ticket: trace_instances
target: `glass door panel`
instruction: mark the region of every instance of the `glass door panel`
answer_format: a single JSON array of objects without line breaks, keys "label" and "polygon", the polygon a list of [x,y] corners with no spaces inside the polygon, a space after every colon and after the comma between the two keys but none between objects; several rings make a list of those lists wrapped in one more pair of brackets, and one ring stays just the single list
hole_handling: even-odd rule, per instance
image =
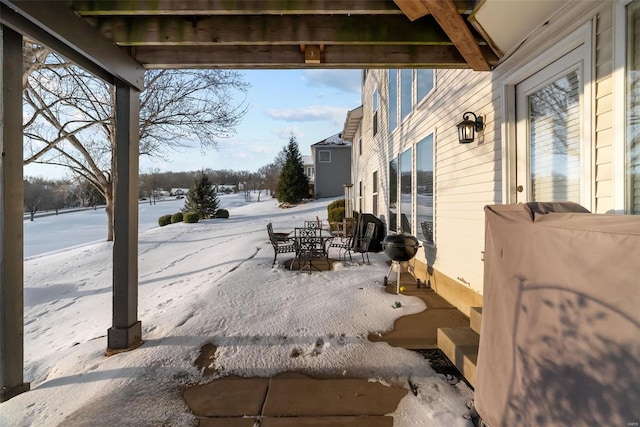
[{"label": "glass door panel", "polygon": [[571,201],[581,203],[581,168],[582,112],[581,103],[583,88],[580,63],[575,61],[571,53],[525,80],[516,87],[517,105],[517,139],[516,152],[517,166],[517,202],[540,201],[551,202]]}]

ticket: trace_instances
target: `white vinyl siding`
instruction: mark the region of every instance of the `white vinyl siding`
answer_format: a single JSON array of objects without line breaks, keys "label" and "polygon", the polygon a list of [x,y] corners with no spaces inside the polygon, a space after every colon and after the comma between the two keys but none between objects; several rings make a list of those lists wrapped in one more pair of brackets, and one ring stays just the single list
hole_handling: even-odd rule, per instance
[{"label": "white vinyl siding", "polygon": [[[484,208],[488,204],[515,203],[515,172],[511,171],[511,157],[515,150],[510,146],[515,127],[515,105],[511,109],[504,99],[515,98],[515,86],[570,50],[565,50],[565,41],[587,34],[592,43],[584,50],[594,57],[585,59],[585,77],[582,82],[585,88],[582,152],[586,157],[580,167],[585,174],[580,176],[583,192],[592,202],[588,209],[605,213],[611,205],[615,156],[612,141],[620,131],[614,129],[612,117],[612,3],[602,1],[592,2],[573,2],[536,31],[491,72],[451,69],[434,69],[434,88],[420,101],[416,85],[409,105],[413,110],[402,109],[402,69],[397,84],[398,99],[397,126],[390,126],[392,107],[382,96],[379,107],[381,128],[391,130],[371,138],[371,95],[376,86],[385,95],[391,93],[388,86],[393,79],[387,70],[370,70],[363,91],[364,109],[370,113],[363,120],[363,152],[358,165],[359,177],[369,184],[373,171],[378,171],[380,185],[378,195],[379,211],[389,230],[394,231],[401,218],[396,218],[400,190],[398,163],[399,156],[433,134],[433,210],[436,242],[422,246],[415,259],[480,294],[483,288]],[[458,144],[456,126],[465,111],[472,111],[484,118],[486,126],[471,144]],[[417,197],[419,154],[414,150],[413,236],[421,233]],[[370,188],[365,199],[371,200]],[[405,71],[405,81],[410,73]]]},{"label": "white vinyl siding", "polygon": [[627,90],[626,109],[626,145],[625,149],[627,169],[627,209],[630,214],[640,214],[640,0],[636,0],[627,5],[627,50],[626,73]]},{"label": "white vinyl siding", "polygon": [[613,189],[614,185],[613,176],[613,120],[612,59],[612,14],[610,9],[606,9],[598,15],[596,22],[595,76],[595,103],[594,107],[595,121],[595,129],[594,172],[593,176],[594,188],[594,205],[593,212],[598,213],[608,213],[614,208],[613,201]]}]

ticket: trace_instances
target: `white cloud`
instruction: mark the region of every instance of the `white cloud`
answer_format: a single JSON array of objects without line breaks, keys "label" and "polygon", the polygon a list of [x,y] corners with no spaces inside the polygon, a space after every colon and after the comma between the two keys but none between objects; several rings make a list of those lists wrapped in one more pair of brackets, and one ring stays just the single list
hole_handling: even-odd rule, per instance
[{"label": "white cloud", "polygon": [[281,145],[284,146],[288,141],[292,133],[293,133],[298,141],[299,141],[305,137],[304,131],[295,126],[285,127],[275,128],[270,131],[277,137],[279,141],[283,141]]},{"label": "white cloud", "polygon": [[310,106],[292,109],[270,109],[266,110],[267,116],[273,119],[282,120],[290,122],[329,121],[340,126],[344,121],[348,109],[344,107],[325,106],[321,105],[316,105],[314,106]]},{"label": "white cloud", "polygon": [[306,70],[305,75],[306,81],[309,86],[314,86],[321,87],[325,86],[337,89],[347,93],[360,93],[361,89],[361,80],[362,70],[333,70],[315,69],[313,70]]}]

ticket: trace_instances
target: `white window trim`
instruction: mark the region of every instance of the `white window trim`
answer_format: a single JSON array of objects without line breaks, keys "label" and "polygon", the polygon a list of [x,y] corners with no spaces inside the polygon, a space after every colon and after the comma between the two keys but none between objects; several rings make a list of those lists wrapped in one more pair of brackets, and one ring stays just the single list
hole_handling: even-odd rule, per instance
[{"label": "white window trim", "polygon": [[614,36],[613,45],[613,116],[614,123],[613,128],[613,179],[614,183],[613,196],[613,208],[616,214],[623,214],[627,212],[626,207],[627,181],[625,176],[626,162],[626,128],[625,117],[626,101],[625,97],[626,61],[626,8],[633,0],[618,0],[615,5],[613,23],[613,32]]},{"label": "white window trim", "polygon": [[[321,163],[331,163],[331,150],[318,150],[318,162]],[[329,157],[329,159],[327,160],[322,160],[321,155],[321,153],[328,153]]]},{"label": "white window trim", "polygon": [[582,114],[583,126],[581,130],[582,142],[581,151],[583,155],[581,162],[581,197],[580,204],[591,211],[593,205],[592,182],[593,178],[592,155],[594,134],[591,123],[593,99],[592,75],[593,61],[593,47],[592,22],[589,21],[563,39],[549,46],[544,45],[521,60],[512,73],[506,75],[502,81],[502,110],[505,116],[501,127],[502,153],[502,204],[513,204],[516,200],[516,103],[516,85],[580,46],[584,47],[583,77],[584,81]]}]

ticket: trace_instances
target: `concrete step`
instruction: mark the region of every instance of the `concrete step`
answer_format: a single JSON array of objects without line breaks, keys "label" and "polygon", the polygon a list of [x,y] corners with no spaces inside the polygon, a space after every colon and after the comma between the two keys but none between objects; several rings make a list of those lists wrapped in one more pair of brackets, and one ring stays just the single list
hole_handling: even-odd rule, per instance
[{"label": "concrete step", "polygon": [[478,334],[482,333],[481,332],[482,310],[482,307],[471,307],[470,310],[470,325],[471,329],[475,331]]},{"label": "concrete step", "polygon": [[464,376],[471,385],[475,387],[475,383],[477,359],[479,340],[479,335],[469,327],[447,327],[443,328],[438,328],[437,335],[437,341],[438,347],[450,360]]}]

